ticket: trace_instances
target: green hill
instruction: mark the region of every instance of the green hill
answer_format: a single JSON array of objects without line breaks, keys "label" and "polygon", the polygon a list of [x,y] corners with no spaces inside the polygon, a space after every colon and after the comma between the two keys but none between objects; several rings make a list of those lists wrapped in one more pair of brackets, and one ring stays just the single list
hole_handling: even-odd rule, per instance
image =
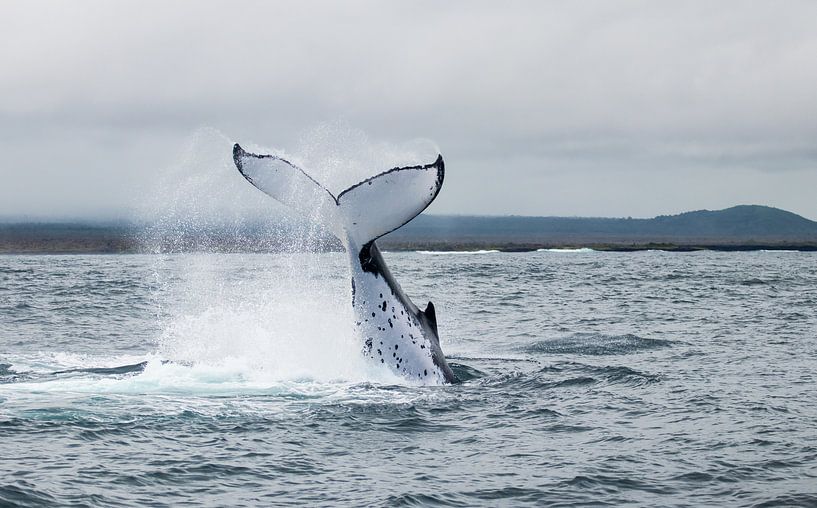
[{"label": "green hill", "polygon": [[688,212],[673,216],[660,216],[653,219],[656,228],[678,235],[719,236],[753,236],[764,237],[793,236],[812,237],[817,234],[817,223],[796,214],[776,208],[753,205],[742,205],[718,211],[705,210]]},{"label": "green hill", "polygon": [[537,245],[551,246],[562,245],[583,246],[647,244],[699,245],[703,246],[722,245],[772,245],[817,244],[817,223],[793,213],[770,207],[754,205],[743,205],[717,211],[702,210],[646,219],[617,218],[542,217],[507,216],[503,217],[453,216],[422,216],[384,238],[384,244],[401,247],[419,243],[440,243],[444,242],[484,246],[513,244],[522,247]]}]

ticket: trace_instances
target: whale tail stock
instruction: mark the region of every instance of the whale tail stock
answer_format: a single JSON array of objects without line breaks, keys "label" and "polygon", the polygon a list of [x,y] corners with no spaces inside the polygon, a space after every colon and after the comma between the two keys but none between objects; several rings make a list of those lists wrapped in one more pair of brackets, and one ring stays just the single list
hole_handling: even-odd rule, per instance
[{"label": "whale tail stock", "polygon": [[324,225],[347,246],[359,249],[380,237],[406,224],[428,207],[440,191],[444,177],[444,163],[441,155],[431,164],[393,168],[358,183],[335,195],[293,163],[273,155],[260,155],[247,152],[236,143],[232,151],[235,165],[244,177],[257,188],[306,218]]}]

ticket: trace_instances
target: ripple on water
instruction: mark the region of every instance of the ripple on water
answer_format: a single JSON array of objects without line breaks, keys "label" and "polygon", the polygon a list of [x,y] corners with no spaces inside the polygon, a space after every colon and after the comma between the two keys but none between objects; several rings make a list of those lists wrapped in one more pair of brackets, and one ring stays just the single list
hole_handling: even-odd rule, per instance
[{"label": "ripple on water", "polygon": [[464,382],[483,377],[487,374],[473,367],[464,364],[453,362],[449,362],[449,365],[454,373],[456,378],[460,382]]},{"label": "ripple on water", "polygon": [[0,505],[5,506],[55,506],[59,504],[59,500],[46,492],[33,483],[23,480],[17,480],[13,482],[5,485],[0,485]]},{"label": "ripple on water", "polygon": [[520,348],[523,352],[538,354],[546,354],[550,355],[559,354],[584,355],[594,356],[630,354],[673,346],[673,341],[667,340],[646,338],[631,334],[617,335],[610,335],[595,333],[577,333],[566,337],[535,342]]}]

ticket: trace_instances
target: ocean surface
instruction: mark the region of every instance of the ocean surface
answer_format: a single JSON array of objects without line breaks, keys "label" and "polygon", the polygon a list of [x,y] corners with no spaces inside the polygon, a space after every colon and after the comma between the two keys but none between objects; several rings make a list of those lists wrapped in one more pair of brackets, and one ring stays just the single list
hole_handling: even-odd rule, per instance
[{"label": "ocean surface", "polygon": [[0,257],[0,505],[167,506],[429,506],[817,506],[817,254],[794,252],[605,253],[581,250],[518,253],[384,253],[392,271],[415,303],[435,302],[443,348],[462,383],[440,387],[410,386],[362,360],[360,341],[352,335],[349,278],[343,254],[215,254]]}]

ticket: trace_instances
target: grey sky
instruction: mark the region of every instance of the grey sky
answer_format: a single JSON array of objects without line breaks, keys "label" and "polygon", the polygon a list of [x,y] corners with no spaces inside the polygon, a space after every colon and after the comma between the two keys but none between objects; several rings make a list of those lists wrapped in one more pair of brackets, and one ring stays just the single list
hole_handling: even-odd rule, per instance
[{"label": "grey sky", "polygon": [[[125,216],[160,211],[174,201],[195,199],[200,209],[263,213],[268,205],[229,168],[231,142],[286,151],[297,159],[321,166],[342,159],[339,182],[366,171],[350,168],[356,149],[378,153],[367,160],[403,160],[417,138],[432,139],[447,160],[446,184],[431,213],[644,216],[749,203],[774,205],[817,220],[817,2],[416,2],[4,1],[0,12],[0,216]],[[313,170],[331,180],[326,166]]]}]

